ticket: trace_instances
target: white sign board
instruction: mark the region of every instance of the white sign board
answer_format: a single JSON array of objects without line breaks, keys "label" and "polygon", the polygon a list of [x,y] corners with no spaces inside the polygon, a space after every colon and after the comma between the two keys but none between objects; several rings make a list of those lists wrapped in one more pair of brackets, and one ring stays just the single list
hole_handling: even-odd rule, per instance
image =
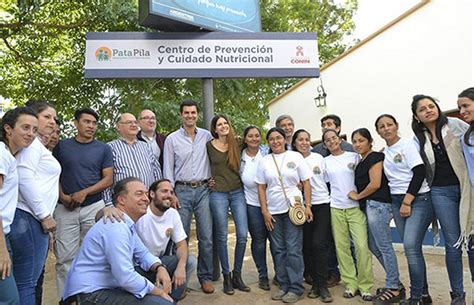
[{"label": "white sign board", "polygon": [[315,33],[87,33],[85,71],[86,78],[232,78],[247,77],[251,78],[266,77],[319,77],[318,47]]}]

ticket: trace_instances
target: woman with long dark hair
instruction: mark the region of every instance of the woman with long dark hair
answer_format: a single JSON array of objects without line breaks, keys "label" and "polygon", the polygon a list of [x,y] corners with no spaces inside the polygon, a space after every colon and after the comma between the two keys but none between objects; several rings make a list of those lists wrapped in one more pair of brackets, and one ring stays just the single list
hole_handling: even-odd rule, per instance
[{"label": "woman with long dark hair", "polygon": [[49,239],[56,227],[56,223],[52,216],[59,197],[59,177],[61,170],[59,163],[53,156],[42,141],[49,141],[49,137],[55,128],[55,122],[56,112],[53,106],[44,101],[29,101],[27,104],[38,117],[38,134],[31,145],[24,149],[16,156],[19,181],[19,201],[11,228],[10,239],[12,248],[13,270],[20,297],[20,304],[25,305],[35,305],[35,288],[46,261]]},{"label": "woman with long dark hair", "polygon": [[[302,284],[304,264],[302,253],[302,244],[303,234],[302,226],[297,226],[291,222],[288,213],[290,204],[293,205],[297,200],[297,196],[301,200],[303,192],[306,198],[311,198],[310,180],[312,173],[300,153],[286,150],[285,140],[286,134],[281,128],[275,127],[269,130],[266,137],[270,147],[270,154],[266,155],[259,163],[257,173],[256,182],[258,186],[258,196],[266,228],[269,232],[271,245],[273,249],[272,255],[274,264],[276,268],[276,278],[279,284],[279,290],[271,296],[273,300],[281,300],[286,303],[292,303],[297,301],[303,296],[304,288]],[[308,201],[305,211],[308,221],[312,221],[311,207]],[[302,192],[298,187],[301,182]]]},{"label": "woman with long dark hair", "polygon": [[392,218],[391,196],[387,178],[383,171],[384,154],[380,152],[376,152],[372,150],[373,138],[367,128],[361,128],[354,131],[351,136],[354,150],[360,155],[361,159],[355,170],[355,184],[358,191],[353,191],[348,194],[349,198],[358,201],[365,210],[367,218],[368,228],[368,242],[370,250],[378,260],[386,272],[385,287],[381,289],[373,304],[389,304],[397,302],[405,298],[405,289],[400,286],[399,274],[397,258],[392,243],[390,223]]},{"label": "woman with long dark hair", "polygon": [[320,154],[311,152],[311,140],[310,135],[305,129],[299,129],[294,134],[292,140],[292,150],[301,153],[313,174],[310,179],[311,191],[311,198],[306,201],[311,201],[311,209],[314,219],[312,222],[304,224],[303,231],[303,253],[305,265],[305,272],[310,275],[313,281],[312,288],[308,295],[309,298],[319,298],[322,302],[327,303],[332,302],[332,297],[328,288],[327,282],[328,274],[328,252],[327,245],[328,235],[331,229],[330,216],[330,198],[328,188],[324,178],[324,173],[321,168],[322,166],[323,158]]},{"label": "woman with long dark hair", "polygon": [[25,107],[18,107],[12,110],[7,111],[1,120],[0,125],[0,226],[3,230],[0,234],[0,304],[9,304],[16,305],[21,304],[15,279],[12,272],[10,236],[11,228],[18,200],[18,177],[15,156],[23,149],[29,146],[33,141],[36,135],[38,125],[38,121],[34,112]]},{"label": "woman with long dark hair", "polygon": [[[247,210],[242,182],[240,176],[240,151],[237,137],[228,118],[223,115],[215,115],[211,121],[210,131],[214,138],[206,144],[212,175],[215,181],[215,185],[211,189],[209,200],[214,223],[216,230],[217,249],[224,279],[223,287],[224,293],[230,295],[234,294],[234,288],[247,292],[251,290],[243,281],[241,277],[242,266],[245,253],[248,229]],[[234,271],[230,274],[227,245],[228,231],[228,216],[229,208],[232,214],[236,229],[237,236],[234,257]]]},{"label": "woman with long dark hair", "polygon": [[417,144],[413,139],[401,138],[398,134],[398,122],[391,114],[383,114],[376,119],[375,125],[377,132],[385,141],[386,145],[383,151],[385,156],[383,166],[385,174],[388,178],[392,202],[393,217],[404,246],[405,253],[408,263],[411,287],[410,292],[411,296],[408,301],[408,305],[432,304],[431,298],[428,293],[428,287],[426,277],[426,266],[422,250],[422,242],[429,225],[433,217],[433,206],[431,201],[430,190],[425,178],[425,167],[421,158]]},{"label": "woman with long dark hair", "polygon": [[[462,145],[465,159],[467,166],[467,170],[469,174],[471,185],[471,192],[474,193],[474,87],[463,90],[458,96],[458,101],[457,101],[460,114],[464,120],[470,124],[469,128],[462,137]],[[472,236],[474,236],[474,221],[470,220],[468,216],[471,214],[471,211],[474,207],[471,205],[468,213],[460,214],[460,223],[461,233],[467,239],[469,239],[468,254],[472,281],[474,284],[474,258],[473,241]]]},{"label": "woman with long dark hair", "polygon": [[472,203],[471,185],[463,156],[462,148],[460,139],[470,126],[458,118],[447,118],[433,97],[425,95],[415,95],[411,105],[412,115],[412,128],[420,146],[420,153],[426,169],[426,179],[430,187],[434,213],[440,224],[445,242],[445,260],[451,287],[452,305],[465,303],[465,295],[463,283],[463,273],[462,250],[460,246],[460,237],[465,236],[465,232],[461,235],[460,226],[460,213],[468,211]]},{"label": "woman with long dark hair", "polygon": [[[354,183],[354,171],[360,159],[356,153],[343,151],[341,145],[342,140],[336,130],[328,129],[323,132],[322,138],[325,145],[331,154],[323,159],[322,167],[325,175],[325,180],[330,184],[331,196],[331,222],[332,230],[336,247],[336,252],[341,271],[341,278],[345,285],[344,298],[352,298],[361,293],[363,301],[372,301],[372,296],[370,291],[374,283],[372,265],[372,256],[368,248],[368,243],[367,222],[366,217],[359,207],[359,203],[348,196],[351,191],[355,191],[356,187]],[[357,270],[351,253],[350,244],[351,237],[354,245],[356,256]]]},{"label": "woman with long dark hair", "polygon": [[266,257],[266,246],[269,234],[266,229],[258,197],[258,187],[255,181],[259,161],[268,153],[268,147],[261,144],[262,140],[260,129],[258,127],[251,125],[244,130],[243,139],[243,146],[241,154],[241,162],[240,173],[242,182],[244,186],[244,190],[247,207],[248,227],[251,238],[251,248],[252,256],[258,271],[259,279],[259,288],[266,290],[270,290]]}]

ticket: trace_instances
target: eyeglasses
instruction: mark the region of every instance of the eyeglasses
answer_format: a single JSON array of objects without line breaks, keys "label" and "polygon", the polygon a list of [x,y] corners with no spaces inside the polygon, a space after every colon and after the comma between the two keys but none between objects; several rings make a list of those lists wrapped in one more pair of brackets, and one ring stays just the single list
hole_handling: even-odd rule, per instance
[{"label": "eyeglasses", "polygon": [[130,120],[126,121],[121,121],[118,123],[125,125],[137,125],[138,123],[138,121],[134,120]]},{"label": "eyeglasses", "polygon": [[154,117],[148,116],[144,116],[146,117],[141,117],[140,120],[152,120],[153,121],[157,119]]}]

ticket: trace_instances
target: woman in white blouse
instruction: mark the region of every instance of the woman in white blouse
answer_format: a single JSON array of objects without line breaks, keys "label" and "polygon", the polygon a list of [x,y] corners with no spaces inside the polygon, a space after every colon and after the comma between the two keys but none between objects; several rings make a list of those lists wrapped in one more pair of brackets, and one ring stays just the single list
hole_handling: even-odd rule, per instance
[{"label": "woman in white blouse", "polygon": [[51,134],[54,130],[56,113],[55,109],[45,101],[30,101],[26,104],[35,112],[38,118],[38,135],[30,146],[24,149],[16,156],[19,181],[19,199],[14,220],[11,226],[10,242],[11,240],[14,276],[17,284],[21,305],[35,305],[35,288],[46,260],[47,255],[49,234],[54,232],[56,223],[52,216],[55,207],[59,196],[59,177],[61,170],[59,163],[53,156],[42,141],[48,141]]},{"label": "woman in white blouse", "polygon": [[[256,181],[258,188],[259,201],[266,227],[269,232],[270,242],[273,248],[273,260],[276,267],[276,278],[281,289],[272,295],[272,300],[281,300],[286,303],[296,302],[303,296],[304,288],[302,284],[304,265],[302,253],[302,226],[296,226],[290,220],[288,215],[289,205],[294,203],[295,196],[302,198],[302,193],[298,187],[301,182],[305,198],[311,198],[311,188],[309,180],[312,176],[311,171],[300,153],[285,150],[285,133],[281,128],[275,127],[268,130],[267,137],[271,152],[261,160],[258,166]],[[312,221],[311,206],[308,202],[305,209],[308,221]]]},{"label": "woman in white blouse", "polygon": [[0,304],[20,304],[18,292],[15,280],[12,274],[10,236],[11,226],[18,200],[18,177],[15,156],[23,149],[31,144],[36,135],[38,123],[36,116],[32,110],[25,107],[18,107],[7,112],[3,117],[0,124],[0,226],[3,230],[0,234]]}]

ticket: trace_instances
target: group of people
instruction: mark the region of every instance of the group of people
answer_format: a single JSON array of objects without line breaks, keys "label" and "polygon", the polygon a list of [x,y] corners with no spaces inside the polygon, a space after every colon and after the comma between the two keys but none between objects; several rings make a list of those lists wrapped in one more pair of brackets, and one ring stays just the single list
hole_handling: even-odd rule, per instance
[{"label": "group of people", "polygon": [[[462,248],[468,249],[471,272],[474,276],[474,258],[470,237],[474,231],[474,120],[474,87],[459,93],[458,106],[463,120],[445,117],[434,98],[424,95],[413,96],[412,106],[414,138],[400,138],[396,117],[384,113],[375,120],[375,129],[386,145],[380,153],[372,149],[373,138],[367,128],[356,129],[351,136],[352,145],[340,137],[341,119],[335,114],[321,118],[322,142],[312,147],[311,135],[304,129],[295,130],[295,123],[289,115],[281,115],[266,135],[267,146],[258,127],[248,126],[240,138],[227,116],[215,115],[208,130],[197,127],[199,109],[195,100],[182,101],[179,112],[182,127],[166,136],[156,132],[156,115],[146,108],[136,117],[130,113],[122,113],[116,121],[117,139],[106,144],[94,139],[100,116],[90,108],[78,109],[74,115],[75,137],[58,141],[51,135],[59,133],[54,106],[43,101],[31,101],[6,113],[0,123],[0,213],[3,231],[0,235],[0,304],[41,304],[42,276],[49,246],[55,251],[58,294],[64,304],[172,304],[185,297],[187,283],[195,270],[203,293],[213,294],[217,257],[222,271],[224,294],[233,295],[235,290],[250,292],[250,287],[241,279],[248,232],[251,238],[251,253],[257,269],[260,289],[271,290],[271,282],[277,286],[270,299],[292,304],[304,296],[304,281],[312,285],[307,297],[327,303],[333,300],[329,289],[342,280],[345,287],[343,298],[359,297],[375,304],[432,304],[421,243],[434,216],[439,221],[445,242],[446,262],[451,288],[451,304],[465,304],[463,281]],[[397,259],[392,243],[390,223],[393,218],[402,240],[409,269],[410,298],[400,279]],[[386,273],[385,285],[373,291],[372,255],[379,261]],[[233,265],[231,270],[228,252],[228,212],[234,220],[236,236]],[[302,225],[294,225],[288,211],[301,202],[307,222]],[[188,251],[193,215],[198,243],[197,261]],[[268,239],[275,277],[270,281],[266,255]]]}]

